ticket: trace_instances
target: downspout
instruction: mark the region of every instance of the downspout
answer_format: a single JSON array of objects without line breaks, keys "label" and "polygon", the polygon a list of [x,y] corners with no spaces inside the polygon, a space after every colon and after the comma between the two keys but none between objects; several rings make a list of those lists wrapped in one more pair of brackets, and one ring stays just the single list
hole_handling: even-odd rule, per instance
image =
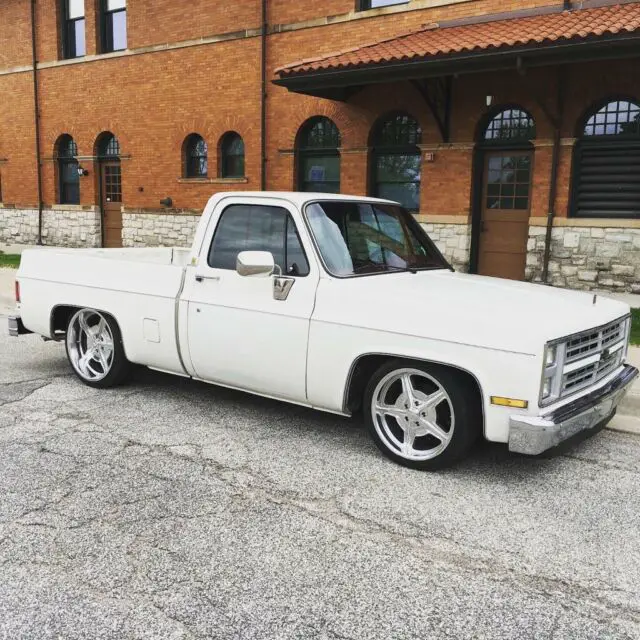
[{"label": "downspout", "polygon": [[36,32],[36,0],[31,0],[31,19],[32,41],[32,73],[33,77],[34,109],[35,141],[37,176],[38,206],[38,229],[37,244],[42,246],[43,209],[42,186],[41,151],[40,146],[40,118],[39,97],[37,73],[37,55]]},{"label": "downspout", "polygon": [[542,273],[541,277],[542,283],[547,284],[550,257],[551,253],[551,245],[553,224],[556,213],[555,206],[557,193],[557,189],[561,134],[561,129],[563,120],[564,102],[565,75],[563,72],[564,68],[560,67],[558,71],[557,88],[557,117],[554,123],[554,132],[552,154],[552,161],[549,194],[548,210]]},{"label": "downspout", "polygon": [[267,92],[266,94],[267,80],[266,76],[267,72],[267,35],[268,31],[267,10],[267,0],[262,0],[262,10],[261,47],[261,183],[261,191],[266,191],[267,150],[266,139],[267,116],[266,107]]}]

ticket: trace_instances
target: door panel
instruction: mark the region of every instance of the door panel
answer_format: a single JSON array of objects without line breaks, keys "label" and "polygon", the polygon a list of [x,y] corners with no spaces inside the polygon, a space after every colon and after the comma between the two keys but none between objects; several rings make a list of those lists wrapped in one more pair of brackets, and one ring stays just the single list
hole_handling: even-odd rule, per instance
[{"label": "door panel", "polygon": [[478,263],[479,274],[518,280],[524,280],[528,237],[528,223],[530,207],[532,167],[532,152],[492,152],[485,155]]},{"label": "door panel", "polygon": [[[294,230],[271,220],[261,220],[260,212],[250,218],[238,211],[235,220],[232,201],[228,201],[223,216],[228,215],[227,237],[215,236],[208,260],[203,259],[196,268],[188,270],[184,296],[188,303],[188,337],[191,361],[198,378],[301,402],[306,402],[306,361],[309,324],[314,305],[319,273],[307,246],[299,245],[297,249],[290,244],[292,236],[298,238]],[[274,299],[274,276],[243,277],[229,267],[235,264],[235,256],[230,256],[234,241],[240,250],[270,250],[281,261],[285,278],[291,277],[293,284],[285,300]],[[256,235],[255,229],[261,229],[263,234],[281,234],[282,243],[287,245],[287,250],[279,251],[272,237]],[[263,210],[280,208],[285,216],[293,213],[286,202],[274,208],[274,201],[268,201]],[[259,246],[261,237],[265,237],[264,247]],[[217,233],[224,228],[221,222]],[[220,268],[209,264],[225,266]]]},{"label": "door panel", "polygon": [[102,202],[104,233],[104,245],[107,247],[122,247],[122,196],[121,167],[119,161],[109,161],[103,163],[101,167],[102,191]]}]

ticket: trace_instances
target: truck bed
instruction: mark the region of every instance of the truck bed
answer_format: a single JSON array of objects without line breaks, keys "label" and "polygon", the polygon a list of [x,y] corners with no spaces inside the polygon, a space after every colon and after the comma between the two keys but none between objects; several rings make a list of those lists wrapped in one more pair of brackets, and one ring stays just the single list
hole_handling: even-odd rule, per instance
[{"label": "truck bed", "polygon": [[90,307],[117,316],[122,330],[125,351],[129,361],[180,373],[182,369],[176,336],[177,299],[182,287],[185,266],[189,260],[190,250],[169,248],[145,249],[72,249],[44,248],[23,251],[19,278],[21,297],[30,303],[20,307],[23,323],[28,330],[54,338],[51,319],[60,307]]}]

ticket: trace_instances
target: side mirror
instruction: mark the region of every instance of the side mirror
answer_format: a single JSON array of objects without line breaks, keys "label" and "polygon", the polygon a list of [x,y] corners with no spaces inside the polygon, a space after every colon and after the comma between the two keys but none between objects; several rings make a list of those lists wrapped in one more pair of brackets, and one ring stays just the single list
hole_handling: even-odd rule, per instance
[{"label": "side mirror", "polygon": [[275,264],[273,255],[269,252],[265,251],[243,251],[238,254],[236,262],[236,270],[238,274],[242,276],[263,277],[272,275],[275,269]]}]

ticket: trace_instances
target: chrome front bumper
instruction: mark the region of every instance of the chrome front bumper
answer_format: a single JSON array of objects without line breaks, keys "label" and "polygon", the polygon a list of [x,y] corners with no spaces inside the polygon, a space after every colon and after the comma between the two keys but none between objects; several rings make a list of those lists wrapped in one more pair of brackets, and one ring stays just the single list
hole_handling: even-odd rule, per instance
[{"label": "chrome front bumper", "polygon": [[620,373],[604,386],[570,403],[547,414],[539,416],[520,415],[510,416],[509,450],[523,454],[536,455],[555,447],[569,439],[581,435],[587,435],[600,429],[612,418],[618,405],[631,384],[639,374],[638,369],[626,364]]}]

